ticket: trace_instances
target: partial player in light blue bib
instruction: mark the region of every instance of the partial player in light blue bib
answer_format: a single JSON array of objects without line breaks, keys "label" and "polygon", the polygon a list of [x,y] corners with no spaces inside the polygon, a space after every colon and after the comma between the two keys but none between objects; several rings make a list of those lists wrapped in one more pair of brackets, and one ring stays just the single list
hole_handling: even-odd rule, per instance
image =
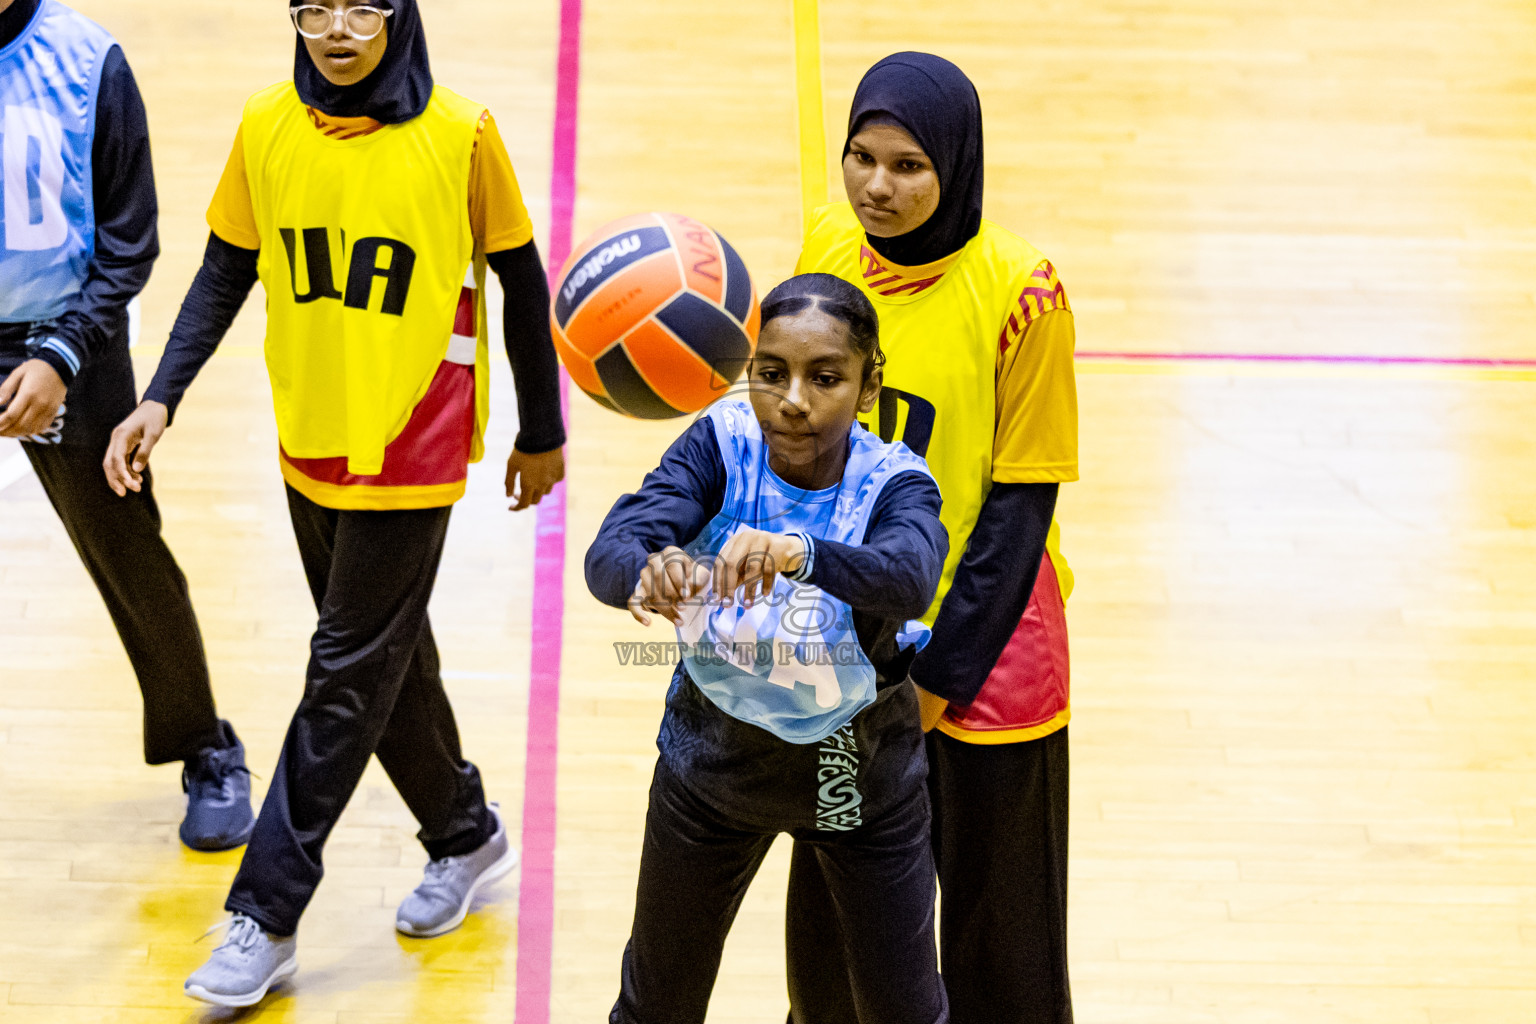
[{"label": "partial player in light blue bib", "polygon": [[55,0],[43,0],[31,24],[0,52],[0,322],[22,323],[52,320],[62,315],[85,281],[95,242],[92,165],[97,100],[103,63],[115,41],[103,28]]},{"label": "partial player in light blue bib", "polygon": [[[778,576],[771,594],[745,609],[739,598],[726,606],[709,590],[688,607],[677,629],[687,672],[702,692],[728,715],[761,727],[791,743],[817,743],[838,730],[876,698],[876,671],[858,642],[850,606],[819,588]],[[900,473],[914,471],[930,475],[925,462],[900,443],[887,444],[854,423],[845,473],[837,487],[805,492],[782,481],[768,466],[768,449],[749,402],[735,399],[718,402],[708,412],[727,472],[726,494],[721,510],[687,549],[691,558],[708,561],[742,528],[802,534],[847,545],[861,544],[877,498],[888,481]],[[928,641],[929,629],[914,619],[897,639],[900,644],[921,648]]]}]

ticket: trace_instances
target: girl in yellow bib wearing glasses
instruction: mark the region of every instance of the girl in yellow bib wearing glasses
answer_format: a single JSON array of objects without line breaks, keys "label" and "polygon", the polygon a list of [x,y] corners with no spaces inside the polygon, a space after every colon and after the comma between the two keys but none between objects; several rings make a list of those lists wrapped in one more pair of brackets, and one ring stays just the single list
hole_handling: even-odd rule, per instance
[{"label": "girl in yellow bib wearing glasses", "polygon": [[549,337],[547,284],[511,164],[487,109],[433,83],[416,0],[332,1],[290,8],[298,35],[293,78],[249,99],[234,147],[209,212],[209,246],[143,404],[116,430],[105,468],[117,492],[138,488],[143,469],[188,385],[214,350],[258,278],[268,296],[266,354],[278,424],[279,461],[301,557],[319,614],[304,688],[250,843],[225,905],[233,915],[225,940],[185,985],[189,996],[224,1006],[251,1006],[296,969],[293,933],[322,876],[322,848],[370,759],[375,753],[416,818],[429,859],[423,882],[398,908],[396,928],[417,938],[442,934],[461,923],[479,889],[509,872],[517,859],[497,810],[486,802],[477,768],[463,758],[426,613],[453,504],[464,493],[468,464],[482,457],[489,373],[483,295],[486,264],[496,271],[506,294],[505,337],[516,380],[521,429],[507,464],[507,492],[518,510],[537,503],[564,475],[556,357]]}]

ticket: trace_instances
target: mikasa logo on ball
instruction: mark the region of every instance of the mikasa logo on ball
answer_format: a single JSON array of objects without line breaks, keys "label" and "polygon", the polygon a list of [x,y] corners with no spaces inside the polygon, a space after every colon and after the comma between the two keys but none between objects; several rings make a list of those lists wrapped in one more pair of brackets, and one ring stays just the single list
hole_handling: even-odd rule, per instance
[{"label": "mikasa logo on ball", "polygon": [[617,259],[638,252],[641,247],[641,237],[637,234],[632,234],[610,244],[584,262],[567,283],[563,291],[567,301],[573,300],[580,289]]}]

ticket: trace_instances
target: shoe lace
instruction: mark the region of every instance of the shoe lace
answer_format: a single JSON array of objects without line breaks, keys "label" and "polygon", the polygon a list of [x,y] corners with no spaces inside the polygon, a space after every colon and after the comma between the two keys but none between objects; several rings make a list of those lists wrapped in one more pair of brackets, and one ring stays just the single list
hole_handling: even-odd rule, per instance
[{"label": "shoe lace", "polygon": [[429,861],[425,869],[423,880],[417,891],[419,893],[452,896],[451,875],[461,859],[453,855]]},{"label": "shoe lace", "polygon": [[195,784],[200,787],[209,786],[217,788],[221,795],[226,797],[230,795],[229,787],[232,777],[238,773],[251,774],[244,764],[238,762],[239,753],[236,747],[205,749],[198,754],[195,768],[189,766],[183,769],[183,787],[185,792]]},{"label": "shoe lace", "polygon": [[261,926],[253,919],[243,914],[235,914],[230,917],[213,925],[200,936],[197,941],[201,941],[220,929],[229,928],[224,939],[216,949],[233,947],[243,952],[249,951],[256,943],[262,932]]}]

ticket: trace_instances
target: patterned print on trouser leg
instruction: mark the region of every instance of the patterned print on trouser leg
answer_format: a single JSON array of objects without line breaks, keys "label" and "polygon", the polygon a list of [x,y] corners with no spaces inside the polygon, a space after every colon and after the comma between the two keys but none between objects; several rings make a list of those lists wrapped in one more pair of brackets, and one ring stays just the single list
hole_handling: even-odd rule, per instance
[{"label": "patterned print on trouser leg", "polygon": [[827,831],[849,831],[863,824],[861,807],[862,797],[857,788],[859,753],[851,722],[822,741],[818,751],[818,778],[817,829]]},{"label": "patterned print on trouser leg", "polygon": [[[942,1024],[950,1020],[943,987],[939,980],[934,923],[935,882],[929,835],[930,818],[927,793],[919,788],[907,799],[855,830],[829,834],[821,831],[796,833],[796,855],[808,849],[816,861],[816,875],[823,880],[826,904],[833,927],[802,946],[801,953],[811,958],[825,956],[830,969],[842,969],[841,988],[849,994],[857,1024]],[[832,1024],[818,1017],[801,1015],[797,1018],[818,1024]],[[802,1014],[792,992],[791,1003]]]}]

